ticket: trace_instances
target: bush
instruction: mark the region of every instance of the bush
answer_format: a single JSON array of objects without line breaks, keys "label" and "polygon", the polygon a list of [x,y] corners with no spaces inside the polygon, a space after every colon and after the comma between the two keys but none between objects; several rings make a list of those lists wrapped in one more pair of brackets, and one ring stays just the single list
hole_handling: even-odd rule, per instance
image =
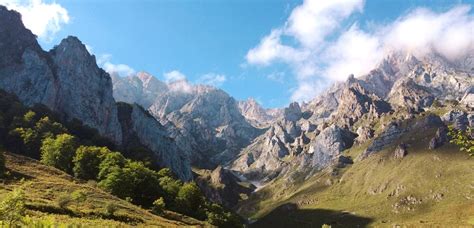
[{"label": "bush", "polygon": [[153,202],[153,206],[152,208],[153,212],[159,215],[161,215],[164,211],[166,207],[166,205],[163,197],[161,197],[159,198]]},{"label": "bush", "polygon": [[3,221],[8,226],[14,227],[20,223],[24,217],[26,213],[24,192],[20,189],[16,189],[6,196],[0,203],[0,221]]},{"label": "bush", "polygon": [[69,195],[65,194],[62,195],[61,195],[56,199],[56,203],[59,208],[63,209],[67,209],[67,207],[72,201],[71,197]]},{"label": "bush", "polygon": [[465,152],[471,156],[474,156],[474,139],[473,135],[474,135],[471,128],[469,128],[465,131],[460,130],[450,127],[448,134],[451,138],[450,142],[456,145],[460,148],[460,151],[464,151]]},{"label": "bush", "polygon": [[72,201],[76,202],[78,204],[82,202],[85,202],[87,200],[87,196],[85,192],[81,190],[75,190],[75,191],[71,193],[71,197]]},{"label": "bush", "polygon": [[105,214],[108,216],[114,216],[115,213],[118,209],[117,205],[113,203],[108,202],[105,206]]},{"label": "bush", "polygon": [[74,137],[68,134],[62,134],[53,139],[49,137],[44,140],[43,141],[41,149],[41,163],[52,166],[69,173],[72,173],[72,161],[75,153],[76,147],[76,141]]},{"label": "bush", "polygon": [[78,178],[86,180],[92,180],[96,179],[99,173],[99,167],[103,159],[106,154],[111,153],[111,151],[105,147],[85,146],[80,146],[76,151],[76,153],[73,159],[73,166],[74,164],[73,171],[74,175]]}]

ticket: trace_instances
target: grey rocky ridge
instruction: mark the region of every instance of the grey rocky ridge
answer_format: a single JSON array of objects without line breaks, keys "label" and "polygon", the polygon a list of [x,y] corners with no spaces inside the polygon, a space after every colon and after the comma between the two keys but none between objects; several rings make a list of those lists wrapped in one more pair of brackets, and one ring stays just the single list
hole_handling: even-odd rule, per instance
[{"label": "grey rocky ridge", "polygon": [[[17,96],[24,105],[32,106],[36,104],[42,104],[60,115],[66,122],[75,119],[92,128],[96,129],[101,135],[110,139],[118,145],[126,144],[131,131],[137,137],[138,143],[144,144],[151,149],[157,159],[152,161],[158,165],[169,167],[183,180],[188,180],[192,178],[188,156],[190,152],[183,150],[174,143],[168,130],[162,127],[161,124],[144,111],[134,106],[127,118],[120,123],[117,105],[113,95],[112,81],[108,73],[97,66],[96,58],[88,52],[85,46],[78,38],[71,36],[61,41],[61,43],[48,52],[42,50],[31,31],[24,27],[19,13],[0,6],[0,79],[0,88]],[[122,126],[126,121],[127,127]]]},{"label": "grey rocky ridge", "polygon": [[[356,159],[363,159],[371,154],[382,150],[401,140],[407,131],[415,128],[402,123],[402,121],[414,118],[414,114],[431,110],[434,106],[453,102],[464,104],[464,111],[448,114],[442,119],[458,124],[460,129],[466,129],[468,112],[472,113],[473,106],[462,100],[469,100],[474,82],[472,64],[460,67],[438,55],[432,54],[419,59],[410,54],[394,52],[387,57],[371,73],[355,78],[352,74],[346,82],[337,83],[303,107],[292,104],[285,110],[286,118],[280,119],[271,125],[268,131],[257,138],[251,145],[244,149],[229,168],[248,178],[263,183],[269,183],[273,180],[283,176],[290,177],[292,172],[307,170],[306,174],[298,174],[311,176],[316,171],[337,163],[340,157],[344,155],[343,151],[355,144],[369,143],[366,150]],[[439,133],[433,140],[431,147],[435,148],[445,142],[445,126],[437,116],[429,115],[420,121],[432,127],[439,128]],[[404,146],[397,149],[397,157],[405,156],[406,146],[400,142]],[[414,125],[419,127],[423,124]]]},{"label": "grey rocky ridge", "polygon": [[[240,103],[220,89],[205,85],[194,85],[186,80],[181,80],[165,83],[146,73],[140,73],[126,77],[113,76],[114,96],[118,100],[142,105],[173,134],[176,144],[186,150],[191,152],[192,163],[203,168],[214,168],[218,165],[223,165],[233,159],[240,149],[246,146],[258,135],[261,130],[255,127],[243,116],[239,107]],[[269,113],[266,119],[261,121],[270,121],[271,117]],[[253,103],[255,108],[260,107],[257,103]]]}]

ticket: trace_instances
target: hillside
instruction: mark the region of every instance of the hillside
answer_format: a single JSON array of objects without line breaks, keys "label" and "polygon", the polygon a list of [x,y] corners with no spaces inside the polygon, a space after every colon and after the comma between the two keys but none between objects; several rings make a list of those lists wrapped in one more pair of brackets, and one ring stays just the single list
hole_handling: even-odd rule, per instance
[{"label": "hillside", "polygon": [[[22,187],[26,193],[26,199],[27,215],[34,221],[41,221],[47,224],[65,224],[69,225],[78,224],[89,226],[145,226],[168,227],[180,227],[184,226],[199,227],[207,227],[211,225],[170,211],[164,212],[164,218],[153,214],[148,211],[107,193],[97,187],[94,181],[87,182],[76,179],[65,173],[55,168],[43,165],[37,161],[20,155],[5,152],[6,166],[9,173],[4,181],[0,182],[0,199],[15,188]],[[80,203],[71,203],[66,210],[60,208],[57,204],[58,198],[63,195],[72,193],[77,190],[80,190],[87,194],[87,200]],[[117,211],[111,216],[106,215],[106,205],[114,203],[117,207]]]},{"label": "hillside", "polygon": [[[329,224],[333,227],[380,226],[404,225],[411,226],[437,226],[444,225],[463,226],[474,225],[474,160],[454,145],[447,144],[434,150],[428,150],[429,141],[436,133],[436,128],[428,126],[414,128],[382,150],[364,159],[357,159],[373,141],[354,146],[342,152],[346,157],[354,158],[354,164],[344,167],[333,165],[312,176],[306,180],[302,179],[303,174],[295,175],[290,178],[278,178],[251,196],[249,200],[240,205],[240,212],[253,220],[258,219],[252,226],[257,227],[286,227],[296,224],[300,227],[319,227],[324,224]],[[408,146],[406,157],[394,158],[396,147],[402,142]],[[404,121],[403,126],[421,126],[425,117],[424,113],[413,120]]]}]

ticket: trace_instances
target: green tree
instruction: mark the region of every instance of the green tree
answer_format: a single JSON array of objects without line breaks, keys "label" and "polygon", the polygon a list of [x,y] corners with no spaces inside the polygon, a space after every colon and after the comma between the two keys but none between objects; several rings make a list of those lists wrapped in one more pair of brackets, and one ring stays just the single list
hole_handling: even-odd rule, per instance
[{"label": "green tree", "polygon": [[49,137],[53,137],[60,134],[67,133],[67,129],[61,124],[56,122],[51,121],[49,117],[42,117],[35,125],[35,129],[38,133],[42,139]]},{"label": "green tree", "polygon": [[91,180],[96,179],[98,175],[100,170],[100,166],[105,155],[111,153],[109,149],[105,147],[85,146],[80,146],[76,151],[76,153],[73,159],[73,163],[74,165],[73,169],[74,175],[78,178],[86,180]]},{"label": "green tree", "polygon": [[98,180],[102,180],[106,178],[108,174],[110,174],[114,168],[122,168],[124,167],[126,163],[126,159],[125,158],[121,153],[117,152],[112,152],[106,154],[103,159],[99,166],[99,169]]},{"label": "green tree", "polygon": [[69,173],[72,173],[72,161],[75,153],[76,147],[76,142],[75,137],[68,134],[61,134],[53,138],[49,137],[44,140],[43,141],[41,149],[41,163],[52,166]]},{"label": "green tree", "polygon": [[24,128],[20,127],[14,129],[9,132],[9,136],[13,139],[9,140],[12,142],[14,141],[13,145],[11,145],[16,152],[24,154],[29,157],[38,158],[38,152],[41,144],[41,140],[38,134],[34,129],[30,128]]},{"label": "green tree", "polygon": [[16,225],[21,222],[25,215],[26,208],[25,207],[25,199],[23,190],[19,189],[15,189],[15,190],[7,195],[0,203],[0,221],[3,221],[8,226],[14,227]]},{"label": "green tree", "polygon": [[163,192],[159,184],[159,177],[156,171],[151,170],[139,162],[128,161],[124,168],[120,168],[116,166],[110,169],[110,173],[105,178],[99,182],[99,186],[117,196],[124,199],[130,197],[134,203],[147,207],[151,206],[154,200],[158,198]]},{"label": "green tree", "polygon": [[474,140],[473,133],[474,133],[472,128],[469,128],[465,131],[460,130],[452,128],[450,128],[448,133],[451,138],[450,142],[460,147],[460,150],[465,152],[469,154],[470,156],[474,156]]},{"label": "green tree", "polygon": [[185,183],[180,189],[177,195],[176,200],[178,206],[178,210],[183,213],[192,216],[196,216],[198,215],[200,211],[200,207],[204,201],[204,198],[198,186],[193,182],[188,182],[190,183]]}]

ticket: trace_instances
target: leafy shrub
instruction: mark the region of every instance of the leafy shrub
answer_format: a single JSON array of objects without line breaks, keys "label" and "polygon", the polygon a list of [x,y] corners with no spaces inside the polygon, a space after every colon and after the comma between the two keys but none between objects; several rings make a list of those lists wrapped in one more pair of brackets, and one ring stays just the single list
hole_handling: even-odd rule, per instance
[{"label": "leafy shrub", "polygon": [[75,154],[76,146],[76,142],[75,137],[68,134],[62,134],[53,139],[49,137],[44,140],[43,141],[41,149],[41,163],[52,166],[69,173],[72,173],[72,161]]},{"label": "leafy shrub", "polygon": [[80,146],[76,151],[75,155],[73,159],[73,165],[74,163],[73,171],[74,175],[78,178],[86,180],[91,180],[96,179],[99,173],[99,167],[105,155],[112,152],[108,148],[104,147],[86,146]]},{"label": "leafy shrub", "polygon": [[118,210],[118,206],[116,204],[109,202],[105,205],[105,214],[108,216],[114,216],[115,212]]},{"label": "leafy shrub", "polygon": [[15,190],[6,196],[0,203],[0,221],[3,221],[7,225],[13,227],[22,221],[25,215],[26,210],[25,205],[25,198],[23,190],[19,189],[15,189]]},{"label": "leafy shrub", "polygon": [[469,154],[470,156],[474,156],[474,140],[473,133],[471,128],[469,128],[465,131],[457,130],[459,129],[450,128],[448,133],[451,138],[450,142],[460,147],[460,150],[465,152]]},{"label": "leafy shrub", "polygon": [[77,203],[79,203],[83,202],[87,200],[87,196],[85,192],[81,190],[75,190],[75,191],[71,193],[71,199]]},{"label": "leafy shrub", "polygon": [[163,197],[161,197],[159,198],[153,202],[153,206],[152,208],[153,212],[160,215],[161,214],[162,214],[166,207],[166,205]]},{"label": "leafy shrub", "polygon": [[71,196],[67,194],[63,194],[61,195],[56,199],[56,203],[59,208],[63,209],[67,209],[67,207],[72,201]]}]

